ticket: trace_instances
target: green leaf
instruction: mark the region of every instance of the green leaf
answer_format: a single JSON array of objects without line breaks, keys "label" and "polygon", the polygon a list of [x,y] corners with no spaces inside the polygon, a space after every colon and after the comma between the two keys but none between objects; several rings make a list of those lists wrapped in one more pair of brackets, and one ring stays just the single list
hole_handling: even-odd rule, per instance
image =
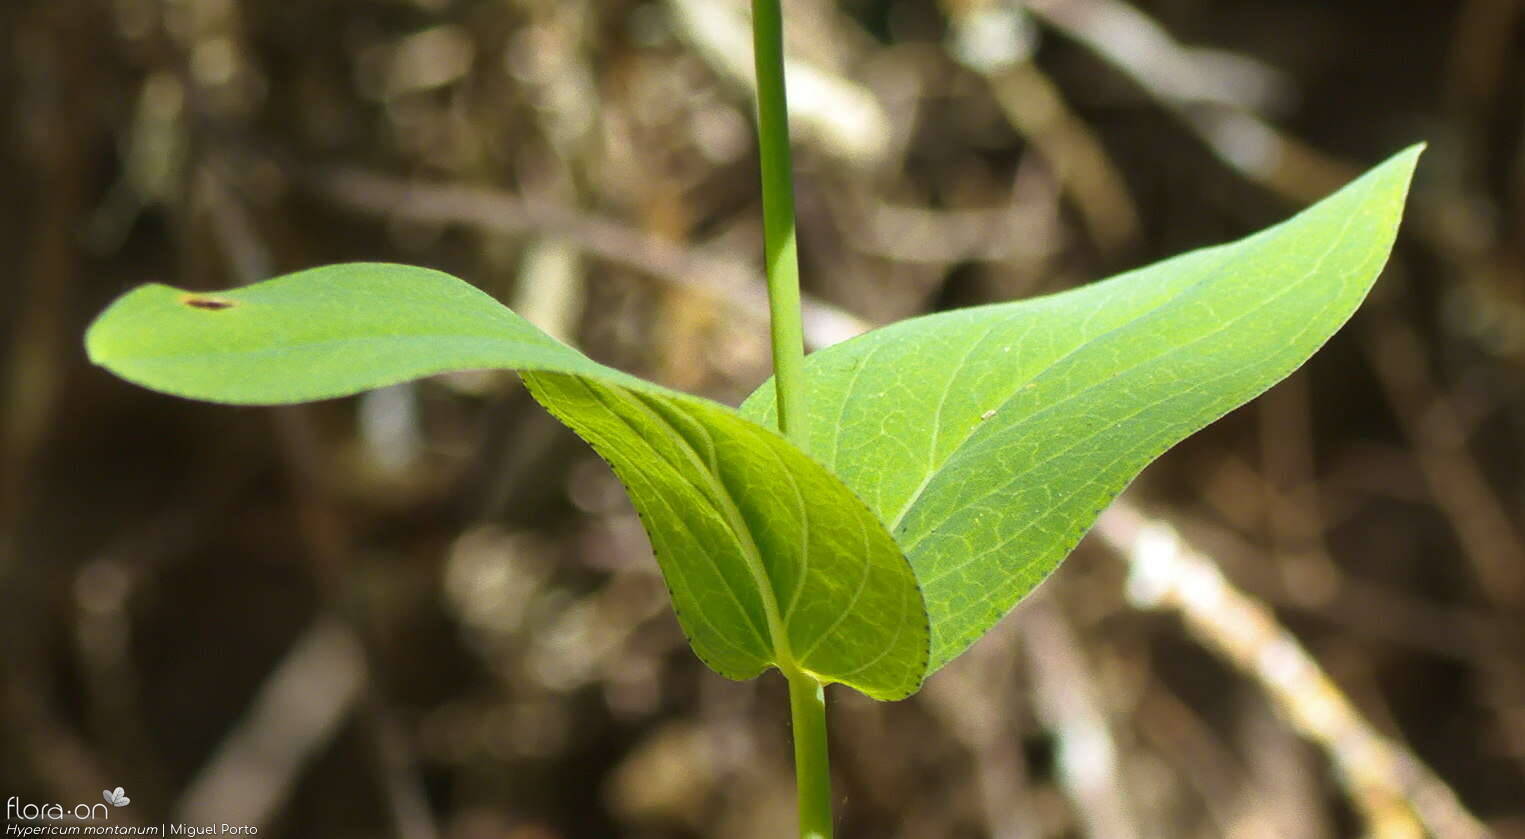
[{"label": "green leaf", "polygon": [[[964,651],[1053,570],[1110,502],[1144,467],[1170,447],[1293,372],[1348,319],[1367,293],[1390,253],[1419,147],[1405,151],[1293,219],[1236,243],[1200,250],[1104,282],[1037,299],[953,311],[904,321],[809,356],[806,367],[811,436],[807,449],[868,502],[907,554],[920,582],[932,625],[932,671]],[[774,388],[767,383],[742,406],[743,415],[772,423]]]},{"label": "green leaf", "polygon": [[719,404],[670,390],[604,366],[547,336],[476,288],[440,272],[397,265],[351,264],[315,269],[212,295],[152,285],[133,290],[108,308],[91,327],[85,341],[91,359],[126,379],[160,391],[202,400],[241,404],[291,403],[346,395],[435,373],[474,368],[518,369],[538,400],[592,444],[623,480],[645,524],[682,625],[697,655],[724,676],[749,679],[772,665],[843,683],[877,698],[895,699],[914,693],[926,670],[929,630],[919,591],[907,561],[876,517],[837,478],[776,433]]}]

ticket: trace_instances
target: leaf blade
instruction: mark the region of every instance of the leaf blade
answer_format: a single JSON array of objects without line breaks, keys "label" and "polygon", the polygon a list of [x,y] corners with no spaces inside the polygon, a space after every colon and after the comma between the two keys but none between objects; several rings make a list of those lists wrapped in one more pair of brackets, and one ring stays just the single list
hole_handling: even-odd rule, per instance
[{"label": "leaf blade", "polygon": [[[898,547],[870,511],[835,477],[780,436],[721,405],[666,389],[600,364],[545,335],[483,293],[446,274],[418,268],[363,263],[314,269],[228,292],[197,294],[159,286],[143,287],[124,296],[99,317],[85,338],[91,360],[138,384],[187,397],[236,404],[276,404],[335,397],[443,371],[476,368],[517,369],[537,399],[587,440],[613,465],[641,511],[682,626],[697,654],[724,676],[749,679],[770,666],[807,670],[825,680],[841,682],[877,698],[901,698],[920,686],[928,654],[928,624],[914,576]],[[838,578],[852,572],[862,577],[863,592],[849,591]],[[866,670],[861,659],[878,656]]]},{"label": "leaf blade", "polygon": [[[156,284],[138,287],[114,302],[87,330],[86,347],[90,359],[131,382],[184,397],[227,404],[284,404],[343,396],[429,375],[456,370],[545,365],[618,378],[636,387],[640,380],[594,362],[555,341],[477,289],[441,271],[379,263],[350,263],[301,271],[234,290],[203,295]],[[197,300],[226,304],[214,310],[193,305]]]},{"label": "leaf blade", "polygon": [[[834,428],[819,420],[808,448],[872,506],[913,562],[932,619],[934,672],[979,637],[1060,563],[1107,504],[1142,468],[1172,445],[1291,374],[1348,319],[1373,283],[1391,248],[1419,147],[1407,150],[1293,219],[1236,243],[1200,250],[1106,281],[1048,297],[942,313],[895,324],[809,356],[806,375],[816,416],[840,420]],[[766,423],[773,417],[771,387],[765,383],[742,407],[743,414]],[[1291,279],[1274,288],[1256,277]]]}]

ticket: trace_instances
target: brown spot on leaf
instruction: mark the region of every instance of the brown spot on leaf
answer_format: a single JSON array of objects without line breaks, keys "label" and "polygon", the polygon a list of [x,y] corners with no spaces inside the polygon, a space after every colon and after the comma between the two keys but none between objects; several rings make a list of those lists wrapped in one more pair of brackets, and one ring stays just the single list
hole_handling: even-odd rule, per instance
[{"label": "brown spot on leaf", "polygon": [[228,309],[237,305],[234,301],[201,295],[185,295],[180,301],[185,305],[193,308],[211,311],[218,311]]}]

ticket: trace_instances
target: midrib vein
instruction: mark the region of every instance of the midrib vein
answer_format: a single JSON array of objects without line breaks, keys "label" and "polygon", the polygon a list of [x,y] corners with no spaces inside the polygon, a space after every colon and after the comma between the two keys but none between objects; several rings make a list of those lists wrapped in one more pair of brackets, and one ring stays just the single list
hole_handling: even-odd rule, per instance
[{"label": "midrib vein", "polygon": [[[1207,332],[1172,346],[1167,350],[1109,375],[1022,418],[1020,423],[1029,423],[1038,417],[1055,412],[1058,408],[1142,367],[1157,363],[1162,359],[1187,350],[1193,346],[1217,336],[1295,291],[1318,274],[1327,258],[1342,244],[1352,222],[1352,218],[1347,218],[1335,240],[1302,275],[1240,314],[1220,323]],[[1069,444],[1039,461],[1026,467],[1003,486],[1003,491],[1019,481],[1021,476],[1056,459],[1076,447],[1102,433],[1105,429],[1099,429],[1091,434],[1072,440]],[[1082,347],[1110,335],[1159,310],[1191,289],[1197,288],[1210,277],[1186,287],[1165,304],[1157,306],[1114,328],[1086,341]],[[927,534],[931,533],[947,521],[944,519],[926,529],[918,539],[901,547],[909,555]],[[1029,380],[1034,381],[1082,348],[1078,347],[1063,357],[1047,365]],[[1141,410],[1145,410],[1180,394],[1172,393]],[[902,517],[914,505],[914,501],[902,513]],[[1367,258],[1363,257],[1357,264],[1364,264]],[[922,489],[932,481],[929,476]],[[1136,412],[1123,419],[1131,418]]]},{"label": "midrib vein", "polygon": [[[1225,257],[1221,262],[1199,270],[1206,275],[1200,280],[1186,285],[1162,301],[1141,311],[1119,324],[1082,341],[1058,357],[1044,365],[998,400],[995,406],[997,410],[1009,403],[1028,383],[1035,381],[1046,372],[1082,351],[1088,346],[1126,328],[1174,303],[1184,296],[1212,279],[1214,269],[1229,258]],[[939,460],[935,468],[930,469],[889,526],[890,533],[894,534],[908,514],[915,506],[942,468],[969,440],[984,427],[982,422],[972,427],[964,437],[948,449],[948,454]],[[990,333],[979,340],[986,340]]]}]

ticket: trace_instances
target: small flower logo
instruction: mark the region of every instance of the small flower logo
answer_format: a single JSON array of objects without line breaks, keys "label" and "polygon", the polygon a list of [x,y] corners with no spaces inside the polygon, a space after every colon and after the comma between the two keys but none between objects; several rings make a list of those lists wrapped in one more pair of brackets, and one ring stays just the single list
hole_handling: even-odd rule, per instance
[{"label": "small flower logo", "polygon": [[123,787],[119,786],[112,790],[103,790],[102,795],[105,802],[115,807],[122,807],[128,805],[131,800],[126,794]]}]

